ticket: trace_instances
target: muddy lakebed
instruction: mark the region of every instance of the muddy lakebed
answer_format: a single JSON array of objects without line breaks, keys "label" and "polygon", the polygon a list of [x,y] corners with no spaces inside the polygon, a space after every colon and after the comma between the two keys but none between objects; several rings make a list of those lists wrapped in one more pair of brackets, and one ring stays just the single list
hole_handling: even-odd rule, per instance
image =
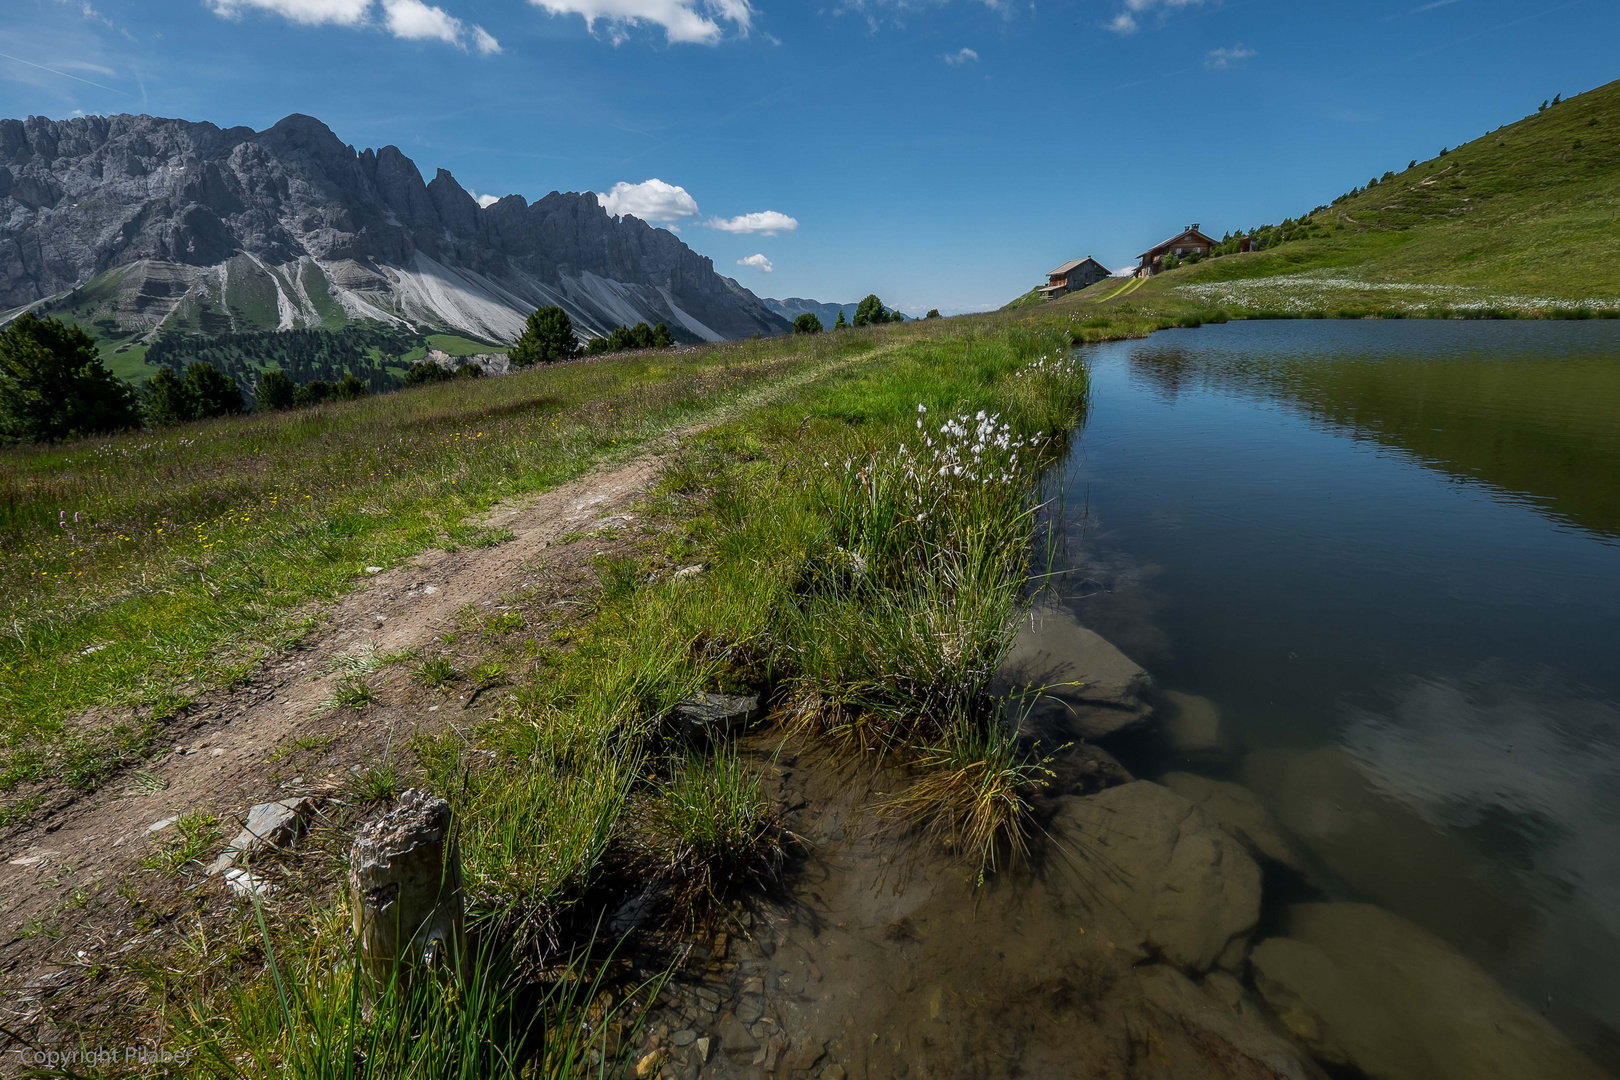
[{"label": "muddy lakebed", "polygon": [[1047,479],[1064,538],[1054,584],[1024,626],[1005,673],[1008,684],[1083,682],[1050,693],[1023,723],[1059,751],[1038,807],[1032,860],[975,884],[963,863],[886,830],[870,808],[900,777],[762,732],[745,739],[804,848],[780,894],[749,906],[667,990],[637,1061],[641,1075],[855,1077],[1598,1077],[1620,1075],[1620,322],[1296,322],[1217,325],[1083,349],[1093,374],[1093,407],[1069,457]]}]

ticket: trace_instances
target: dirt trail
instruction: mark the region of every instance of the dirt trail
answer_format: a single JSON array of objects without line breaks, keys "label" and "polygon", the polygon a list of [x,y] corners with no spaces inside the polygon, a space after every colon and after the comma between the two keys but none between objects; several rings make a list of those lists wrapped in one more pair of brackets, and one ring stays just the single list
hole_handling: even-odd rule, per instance
[{"label": "dirt trail", "polygon": [[[50,809],[0,841],[0,1029],[50,1033],[55,1025],[41,1022],[50,998],[82,981],[81,976],[163,930],[135,933],[129,905],[113,895],[118,882],[139,871],[141,859],[174,830],[152,829],[184,813],[217,814],[224,838],[234,835],[249,805],[297,795],[331,795],[343,787],[341,755],[321,755],[321,776],[308,769],[314,755],[288,757],[277,774],[276,756],[313,739],[375,751],[420,729],[475,720],[495,706],[489,699],[467,713],[474,692],[422,695],[358,713],[329,707],[346,658],[426,649],[454,627],[465,608],[499,609],[505,596],[539,579],[543,560],[558,605],[570,602],[555,570],[561,562],[586,563],[605,542],[545,552],[568,534],[627,524],[633,507],[681,439],[784,397],[804,385],[901,348],[901,343],[811,367],[745,392],[692,425],[665,433],[627,462],[611,463],[550,491],[502,503],[482,523],[512,537],[488,547],[424,551],[400,566],[377,572],[329,610],[320,629],[294,649],[268,659],[242,686],[203,694],[163,734],[170,750],[147,768],[127,771],[96,792]],[[301,759],[310,775],[293,775]]]}]

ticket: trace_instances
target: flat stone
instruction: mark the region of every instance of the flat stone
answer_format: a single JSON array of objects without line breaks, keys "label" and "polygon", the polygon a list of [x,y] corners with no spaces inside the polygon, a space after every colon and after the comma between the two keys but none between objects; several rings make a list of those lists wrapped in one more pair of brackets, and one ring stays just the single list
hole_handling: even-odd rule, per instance
[{"label": "flat stone", "polygon": [[716,1031],[725,1050],[729,1053],[752,1053],[758,1046],[758,1042],[745,1025],[734,1015],[728,1015],[723,1018]]},{"label": "flat stone", "polygon": [[752,1024],[762,1016],[764,1011],[763,1002],[761,998],[751,995],[745,995],[736,1004],[737,1017],[745,1023]]},{"label": "flat stone", "polygon": [[1209,698],[1170,690],[1158,692],[1155,711],[1160,729],[1172,750],[1179,754],[1194,755],[1208,754],[1222,749],[1221,716],[1218,707]]},{"label": "flat stone", "polygon": [[1039,692],[1039,696],[1029,703],[1030,713],[1026,723],[1041,728],[1059,728],[1081,738],[1101,738],[1143,723],[1154,713],[1147,697],[1152,685],[1148,673],[1098,634],[1078,624],[1065,609],[1038,608],[1021,629],[991,689],[999,695]]},{"label": "flat stone", "polygon": [[691,1044],[697,1039],[696,1032],[690,1029],[682,1029],[674,1033],[670,1038],[674,1046],[683,1047]]},{"label": "flat stone", "polygon": [[671,714],[671,721],[688,738],[708,738],[723,737],[742,730],[760,718],[763,713],[759,695],[732,695],[699,693],[675,706]]},{"label": "flat stone", "polygon": [[314,798],[302,797],[255,805],[250,808],[244,828],[222,853],[206,870],[207,875],[216,876],[232,866],[238,858],[268,849],[286,846],[302,834],[318,805]]},{"label": "flat stone", "polygon": [[1063,891],[1062,900],[1114,925],[1123,942],[1150,955],[1159,955],[1196,976],[1223,962],[1240,967],[1244,948],[1259,919],[1261,888],[1260,867],[1241,845],[1187,799],[1160,785],[1138,780],[1085,797],[1065,796],[1049,830],[1066,856],[1056,861],[1055,885]]},{"label": "flat stone", "polygon": [[1538,1014],[1514,998],[1481,969],[1434,935],[1378,906],[1352,903],[1299,904],[1286,910],[1285,936],[1262,941],[1251,954],[1256,984],[1278,1018],[1314,1053],[1329,1064],[1353,1066],[1374,1080],[1471,1080],[1485,1076],[1524,1080],[1596,1080],[1605,1075]]},{"label": "flat stone", "polygon": [[1160,783],[1198,805],[1201,810],[1241,843],[1257,858],[1267,858],[1297,870],[1303,868],[1298,852],[1254,793],[1241,785],[1184,772],[1173,772],[1162,776]]},{"label": "flat stone", "polygon": [[179,819],[179,815],[171,815],[157,821],[146,827],[146,833],[149,835],[163,830],[175,824]]}]

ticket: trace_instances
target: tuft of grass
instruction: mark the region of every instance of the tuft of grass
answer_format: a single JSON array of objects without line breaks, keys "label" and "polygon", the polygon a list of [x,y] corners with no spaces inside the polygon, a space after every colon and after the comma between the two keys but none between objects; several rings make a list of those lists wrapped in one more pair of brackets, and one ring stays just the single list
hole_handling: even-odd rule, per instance
[{"label": "tuft of grass", "polygon": [[188,865],[201,859],[219,838],[218,820],[214,815],[201,812],[193,812],[180,816],[171,827],[175,831],[174,835],[164,838],[156,849],[143,858],[140,864],[145,870],[168,873],[176,873]]},{"label": "tuft of grass", "polygon": [[695,915],[716,907],[740,890],[775,878],[782,865],[784,832],[780,819],[761,792],[760,777],[741,763],[734,749],[718,745],[707,752],[689,752],[673,762],[669,777],[646,809],[647,844],[643,855],[650,869],[672,882],[678,910]]},{"label": "tuft of grass", "polygon": [[918,778],[903,792],[887,799],[878,807],[881,814],[927,834],[948,849],[976,861],[979,882],[997,869],[998,860],[1027,859],[1030,795],[1051,781],[1050,760],[1022,747],[1017,737],[1001,722],[979,723],[961,718],[946,728],[939,743],[921,748],[912,766]]},{"label": "tuft of grass", "polygon": [[488,660],[481,663],[472,669],[468,676],[479,687],[490,687],[502,684],[507,681],[508,675],[507,668],[502,664],[492,660]]},{"label": "tuft of grass", "polygon": [[519,612],[509,611],[493,615],[485,621],[485,636],[490,638],[502,636],[521,630],[526,625],[524,617]]},{"label": "tuft of grass", "polygon": [[350,675],[340,680],[334,689],[333,694],[327,703],[329,708],[349,708],[360,710],[377,701],[375,691],[362,676]]},{"label": "tuft of grass", "polygon": [[361,803],[378,803],[392,801],[405,789],[406,782],[401,770],[392,762],[386,760],[376,766],[370,767],[353,776],[348,785],[349,796],[355,801]]},{"label": "tuft of grass", "polygon": [[633,594],[643,584],[644,574],[636,560],[617,556],[606,556],[596,559],[596,568],[605,598],[608,602],[621,602]]},{"label": "tuft of grass", "polygon": [[445,657],[431,657],[424,660],[419,666],[415,674],[418,679],[427,686],[438,688],[452,684],[461,677],[461,672]]},{"label": "tuft of grass", "polygon": [[329,1080],[398,1077],[426,1080],[566,1080],[623,1075],[626,1055],[663,980],[655,977],[611,1002],[603,990],[607,965],[566,964],[539,983],[525,983],[509,957],[486,943],[462,963],[427,971],[398,971],[380,986],[365,972],[354,944],[348,913],[340,907],[317,912],[306,931],[278,944],[256,902],[254,906],[265,963],[263,974],[206,999],[187,998],[171,1017],[171,1041],[197,1047],[196,1074],[230,1080],[247,1077]]}]

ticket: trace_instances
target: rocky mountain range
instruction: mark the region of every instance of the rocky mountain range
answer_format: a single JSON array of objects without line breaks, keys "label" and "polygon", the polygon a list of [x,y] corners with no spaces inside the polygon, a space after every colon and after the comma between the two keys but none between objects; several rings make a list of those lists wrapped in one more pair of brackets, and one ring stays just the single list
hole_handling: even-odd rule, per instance
[{"label": "rocky mountain range", "polygon": [[483,207],[443,168],[426,183],[414,163],[394,146],[356,151],[315,118],[293,114],[265,131],[138,115],[0,121],[0,321],[41,302],[99,330],[103,339],[136,336],[149,341],[158,329],[202,334],[347,325],[370,321],[505,343],[515,339],[533,308],[554,303],[567,309],[581,333],[598,336],[621,324],[665,322],[679,340],[719,340],[786,332],[791,323],[672,234],[633,217],[609,216],[592,193],[552,193],[532,204],[515,194]]},{"label": "rocky mountain range", "polygon": [[772,311],[791,323],[798,315],[808,313],[816,314],[825,329],[830,329],[835,325],[839,311],[843,312],[846,322],[852,323],[859,305],[859,301],[840,304],[794,297],[784,299],[762,298],[761,302]]}]

